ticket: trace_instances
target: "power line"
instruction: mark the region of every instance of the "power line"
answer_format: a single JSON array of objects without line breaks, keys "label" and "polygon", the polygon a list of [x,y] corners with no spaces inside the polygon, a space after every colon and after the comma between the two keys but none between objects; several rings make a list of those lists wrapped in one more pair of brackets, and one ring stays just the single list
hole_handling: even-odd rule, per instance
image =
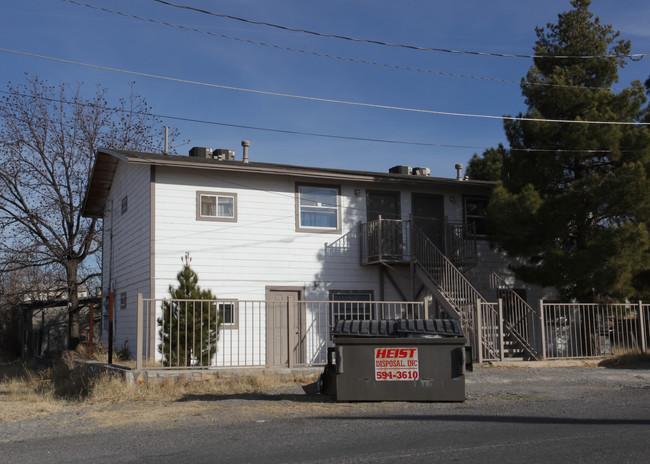
[{"label": "power line", "polygon": [[[257,45],[292,52],[299,53],[331,59],[398,70],[423,73],[449,77],[488,81],[520,85],[521,81],[463,74],[430,70],[399,65],[395,65],[360,59],[339,56],[272,44],[221,34],[192,27],[185,26],[135,15],[92,5],[72,0],[61,0],[68,3],[93,9],[129,18],[188,31],[241,42],[253,45]],[[596,87],[541,83],[526,83],[529,85],[542,87],[565,88],[576,88],[592,90],[621,90],[620,88],[612,87]]]},{"label": "power line", "polygon": [[645,56],[649,56],[650,53],[644,53],[621,55],[616,54],[606,55],[539,55],[509,54],[448,49],[386,42],[376,40],[359,38],[318,32],[302,29],[289,27],[266,22],[252,20],[220,13],[213,12],[198,8],[173,3],[163,0],[152,0],[155,2],[176,8],[189,10],[204,14],[242,22],[275,28],[288,31],[302,33],[322,37],[339,39],[349,41],[365,43],[369,43],[377,45],[409,49],[421,51],[430,51],[457,54],[514,58],[582,59],[617,58],[634,58],[639,59]]},{"label": "power line", "polygon": [[[436,147],[445,148],[483,150],[487,147],[479,146],[460,145],[394,140],[347,136],[272,128],[211,121],[192,118],[137,111],[131,111],[123,108],[109,107],[104,107],[105,110],[116,112],[126,113],[127,112],[156,118],[212,125],[245,129],[278,133],[348,140],[371,142]],[[613,150],[605,149],[539,149],[517,148],[508,148],[509,151],[564,153],[611,153]],[[37,98],[52,102],[73,105],[91,107],[96,105],[88,103],[70,101],[37,95],[23,94],[0,90],[0,93],[11,95],[15,95],[26,98]],[[619,150],[623,153],[636,152],[639,150]],[[11,115],[1,115],[7,117]]]},{"label": "power line", "polygon": [[[484,147],[464,145],[443,144],[435,143],[382,139],[375,138],[359,137],[320,133],[263,127],[247,125],[228,123],[177,116],[146,112],[131,111],[126,109],[114,107],[104,107],[102,108],[113,112],[130,113],[154,117],[164,119],[221,126],[244,129],[289,134],[337,139],[359,141],[382,143],[410,145],[449,148],[472,149],[484,149]],[[97,105],[87,103],[70,101],[36,95],[17,93],[8,91],[0,90],[0,94],[15,95],[25,98],[36,98],[51,102],[88,107],[92,107]],[[0,116],[7,117],[12,115],[5,114]]]},{"label": "power line", "polygon": [[578,124],[611,125],[650,126],[650,123],[622,121],[605,121],[571,120],[502,116],[466,113],[422,109],[342,100],[284,93],[244,88],[177,78],[98,65],[14,50],[0,47],[0,51],[17,54],[98,69],[182,83],[242,92],[319,102],[339,104],[352,106],[410,112],[417,113],[480,119],[521,121]]}]

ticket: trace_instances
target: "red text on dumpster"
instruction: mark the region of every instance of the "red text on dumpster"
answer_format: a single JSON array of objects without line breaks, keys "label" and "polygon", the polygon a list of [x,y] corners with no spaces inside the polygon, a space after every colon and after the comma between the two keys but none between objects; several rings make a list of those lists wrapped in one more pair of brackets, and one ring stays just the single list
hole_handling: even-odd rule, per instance
[{"label": "red text on dumpster", "polygon": [[419,379],[418,349],[414,347],[401,347],[397,348],[375,348],[375,381],[411,381]]}]

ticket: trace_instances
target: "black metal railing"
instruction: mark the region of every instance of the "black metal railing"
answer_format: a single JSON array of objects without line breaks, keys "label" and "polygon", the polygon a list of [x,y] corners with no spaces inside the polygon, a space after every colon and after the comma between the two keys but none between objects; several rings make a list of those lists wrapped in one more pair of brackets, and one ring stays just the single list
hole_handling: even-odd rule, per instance
[{"label": "black metal railing", "polygon": [[[409,262],[411,258],[411,228],[417,226],[414,220],[406,221],[394,219],[386,219],[380,218],[360,225],[361,259],[362,264],[382,262]],[[457,267],[466,268],[476,264],[477,258],[477,244],[474,232],[473,224],[440,220],[440,227],[443,233],[436,233],[436,241],[432,237],[428,237],[443,254]],[[422,234],[426,235],[422,230],[418,228]]]}]

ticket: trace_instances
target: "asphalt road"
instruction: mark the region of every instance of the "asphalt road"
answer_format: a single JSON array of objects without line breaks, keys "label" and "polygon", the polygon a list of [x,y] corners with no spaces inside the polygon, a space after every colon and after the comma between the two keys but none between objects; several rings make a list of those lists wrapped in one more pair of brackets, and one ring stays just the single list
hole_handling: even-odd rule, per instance
[{"label": "asphalt road", "polygon": [[[25,426],[25,433],[7,432],[0,441],[0,461],[13,463],[56,462],[118,463],[122,462],[191,463],[214,462],[243,463],[378,463],[409,462],[536,463],[540,462],[597,463],[650,462],[650,369],[537,368],[533,369],[481,369],[468,375],[467,387],[468,399],[465,403],[336,403],[321,397],[311,397],[298,390],[251,397],[192,398],[187,401],[205,401],[205,409],[164,423],[132,424],[128,426],[69,431]],[[245,408],[249,413],[236,418],[238,408]]]}]

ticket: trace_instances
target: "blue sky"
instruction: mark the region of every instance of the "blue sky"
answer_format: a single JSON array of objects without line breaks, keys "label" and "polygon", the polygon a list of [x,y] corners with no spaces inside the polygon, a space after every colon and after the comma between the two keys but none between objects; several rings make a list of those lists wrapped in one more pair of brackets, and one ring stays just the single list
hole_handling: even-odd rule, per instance
[{"label": "blue sky", "polygon": [[[60,0],[23,0],[2,3],[0,19],[0,48],[170,78],[268,92],[404,108],[487,115],[515,115],[526,108],[518,84],[496,80],[519,81],[531,65],[532,59],[480,56],[412,50],[320,37],[242,22],[163,5],[152,0],[75,0],[89,5],[239,39],[394,66],[416,68],[433,72],[416,72],[323,57],[254,44],[129,18]],[[164,122],[181,130],[181,138],[190,142],[174,148],[183,155],[193,146],[235,149],[241,157],[241,140],[250,140],[250,161],[381,171],[399,164],[430,167],[434,176],[454,177],[454,163],[466,164],[474,153],[506,141],[501,121],[324,102],[253,93],[128,74],[0,51],[0,83],[3,90],[8,81],[21,82],[25,73],[36,74],[54,84],[81,84],[89,95],[99,83],[116,99],[129,93],[129,82],[135,82],[135,91],[147,99],[157,114],[234,125],[424,144],[388,143],[318,137],[174,120]],[[535,41],[535,28],[557,20],[557,14],[570,8],[569,0],[524,1],[518,0],[409,0],[400,2],[380,0],[220,0],[171,0],[175,3],[252,20],[337,35],[437,48],[508,54],[530,54]],[[591,11],[631,40],[633,53],[650,53],[650,3],[646,0],[593,0]],[[631,63],[621,73],[620,86],[650,77],[650,56]],[[438,73],[465,75],[475,78],[453,77]]]}]

